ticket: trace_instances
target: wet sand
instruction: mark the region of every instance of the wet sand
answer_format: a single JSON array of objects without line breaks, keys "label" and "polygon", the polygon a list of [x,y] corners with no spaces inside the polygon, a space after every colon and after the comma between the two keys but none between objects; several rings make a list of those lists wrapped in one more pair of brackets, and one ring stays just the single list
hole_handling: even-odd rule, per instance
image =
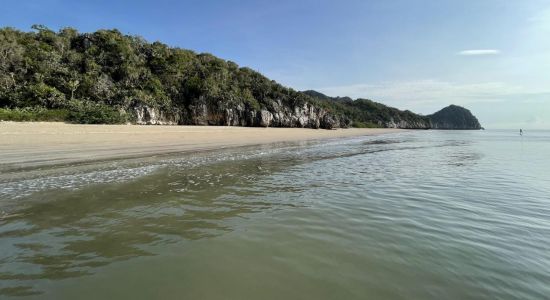
[{"label": "wet sand", "polygon": [[0,171],[4,170],[29,168],[123,158],[144,157],[153,155],[182,152],[212,150],[231,147],[284,142],[289,142],[382,134],[402,131],[399,129],[355,129],[321,130],[297,128],[262,128],[211,126],[150,126],[128,125],[79,125],[50,122],[0,122]]}]

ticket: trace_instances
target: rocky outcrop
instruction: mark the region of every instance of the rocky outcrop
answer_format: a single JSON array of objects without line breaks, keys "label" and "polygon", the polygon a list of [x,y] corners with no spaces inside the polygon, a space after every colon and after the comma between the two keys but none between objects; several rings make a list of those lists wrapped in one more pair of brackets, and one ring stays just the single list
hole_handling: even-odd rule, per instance
[{"label": "rocky outcrop", "polygon": [[400,120],[396,122],[393,118],[388,122],[380,122],[381,127],[391,128],[410,129],[430,129],[431,125],[429,121],[410,121]]},{"label": "rocky outcrop", "polygon": [[431,128],[435,129],[458,130],[478,130],[482,129],[482,128],[478,120],[468,109],[455,105],[451,105],[427,117],[430,118]]},{"label": "rocky outcrop", "polygon": [[168,114],[158,109],[143,105],[133,106],[133,113],[135,116],[135,123],[142,125],[175,125],[179,124],[179,119],[177,114]]},{"label": "rocky outcrop", "polygon": [[293,107],[293,108],[283,104],[281,100],[273,100],[266,108],[256,109],[243,104],[238,104],[228,107],[222,102],[216,103],[212,105],[200,104],[191,105],[179,113],[169,113],[157,108],[150,107],[145,105],[137,105],[132,108],[136,124],[161,125],[209,125],[232,126],[271,127],[291,127],[324,129],[343,128],[351,127],[352,123],[350,119],[344,116],[331,114],[324,109],[314,106],[307,102],[302,105]]},{"label": "rocky outcrop", "polygon": [[[168,112],[161,109],[143,105],[134,105],[131,112],[135,117],[135,123],[145,125],[208,125],[231,126],[272,127],[289,127],[330,129],[351,127],[352,123],[350,118],[342,114],[338,115],[329,113],[325,109],[314,106],[306,102],[302,105],[293,107],[286,106],[280,101],[273,100],[268,106],[260,109],[255,109],[244,104],[238,104],[228,107],[221,101],[213,105],[199,104],[191,105],[179,112]],[[404,119],[396,119],[392,118],[388,121],[377,121],[379,127],[410,129],[438,129],[473,130],[482,128],[476,117],[472,115],[470,111],[460,106],[452,105],[428,116]]]}]

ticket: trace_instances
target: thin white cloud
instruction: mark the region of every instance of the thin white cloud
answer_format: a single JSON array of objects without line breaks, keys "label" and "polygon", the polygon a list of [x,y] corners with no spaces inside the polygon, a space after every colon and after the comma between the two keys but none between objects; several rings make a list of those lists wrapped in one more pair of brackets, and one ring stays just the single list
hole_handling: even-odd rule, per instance
[{"label": "thin white cloud", "polygon": [[472,49],[470,50],[465,50],[458,52],[458,55],[467,56],[475,56],[494,55],[498,55],[501,53],[500,50],[494,49]]}]

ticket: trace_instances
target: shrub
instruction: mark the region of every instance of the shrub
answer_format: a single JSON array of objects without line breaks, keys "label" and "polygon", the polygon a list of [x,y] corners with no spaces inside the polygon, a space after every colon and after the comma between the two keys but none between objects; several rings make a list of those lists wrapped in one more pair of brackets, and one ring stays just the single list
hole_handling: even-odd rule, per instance
[{"label": "shrub", "polygon": [[380,126],[371,122],[366,122],[354,121],[352,124],[353,127],[358,128],[379,128]]},{"label": "shrub", "polygon": [[126,115],[121,114],[121,112],[116,109],[111,107],[104,104],[95,103],[91,102],[79,102],[76,106],[72,107],[68,115],[67,121],[72,123],[89,124],[119,124],[127,122],[127,118]]},{"label": "shrub", "polygon": [[69,111],[64,109],[48,109],[37,107],[30,107],[28,108],[24,108],[4,109],[0,108],[0,120],[7,121],[44,121],[59,122],[67,120],[68,114],[69,116]]}]

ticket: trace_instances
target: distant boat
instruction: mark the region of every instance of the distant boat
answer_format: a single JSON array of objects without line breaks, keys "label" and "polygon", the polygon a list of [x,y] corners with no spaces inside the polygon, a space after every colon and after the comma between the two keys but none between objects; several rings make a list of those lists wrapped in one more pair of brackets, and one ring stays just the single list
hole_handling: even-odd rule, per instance
[{"label": "distant boat", "polygon": [[521,128],[520,130],[520,136],[524,135],[523,134],[523,130]]}]

